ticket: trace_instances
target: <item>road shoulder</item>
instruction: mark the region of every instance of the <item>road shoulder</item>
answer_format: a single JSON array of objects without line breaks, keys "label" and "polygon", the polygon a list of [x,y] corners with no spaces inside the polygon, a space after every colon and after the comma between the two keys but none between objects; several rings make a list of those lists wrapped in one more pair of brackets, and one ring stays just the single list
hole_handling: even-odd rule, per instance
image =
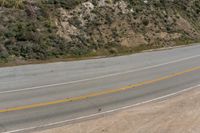
[{"label": "road shoulder", "polygon": [[37,133],[96,133],[132,133],[134,130],[134,133],[145,133],[147,132],[152,133],[159,132],[166,133],[164,132],[173,133],[173,132],[180,133],[196,133],[200,132],[200,86],[190,91],[159,101],[148,104],[143,105],[132,108],[108,115],[97,119],[94,119],[64,126],[39,132]]}]

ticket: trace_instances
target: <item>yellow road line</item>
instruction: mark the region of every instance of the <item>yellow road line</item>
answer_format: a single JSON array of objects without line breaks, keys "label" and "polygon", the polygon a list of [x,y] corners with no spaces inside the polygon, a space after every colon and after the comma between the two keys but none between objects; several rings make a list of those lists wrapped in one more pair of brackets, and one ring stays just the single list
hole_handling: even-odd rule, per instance
[{"label": "yellow road line", "polygon": [[14,111],[18,111],[23,110],[35,108],[48,106],[58,104],[69,102],[79,101],[82,100],[95,97],[104,95],[111,94],[124,91],[138,87],[146,85],[155,83],[161,81],[169,79],[175,77],[183,75],[183,74],[198,70],[200,70],[200,66],[192,68],[191,68],[181,72],[175,73],[162,77],[152,80],[150,80],[131,85],[116,89],[110,89],[97,92],[88,94],[81,96],[69,98],[49,102],[39,103],[23,106],[11,108],[4,109],[0,110],[0,113],[10,112]]}]

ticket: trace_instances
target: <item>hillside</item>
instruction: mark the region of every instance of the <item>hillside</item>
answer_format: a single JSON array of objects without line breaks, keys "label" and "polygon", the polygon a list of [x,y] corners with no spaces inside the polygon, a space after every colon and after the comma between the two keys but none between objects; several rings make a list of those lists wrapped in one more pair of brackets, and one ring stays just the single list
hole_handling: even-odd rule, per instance
[{"label": "hillside", "polygon": [[200,0],[145,0],[15,0],[0,0],[0,62],[16,62],[20,63],[29,60],[44,60],[54,58],[66,58],[88,56],[109,55],[113,55],[125,53],[131,53],[138,52],[145,49],[155,48],[185,44],[193,42],[198,42],[200,39]]}]

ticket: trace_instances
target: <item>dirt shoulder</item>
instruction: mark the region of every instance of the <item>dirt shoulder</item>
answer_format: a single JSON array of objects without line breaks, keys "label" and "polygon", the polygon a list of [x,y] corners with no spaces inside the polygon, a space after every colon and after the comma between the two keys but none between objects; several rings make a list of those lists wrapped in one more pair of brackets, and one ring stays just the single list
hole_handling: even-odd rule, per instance
[{"label": "dirt shoulder", "polygon": [[174,97],[169,98],[165,100],[155,102],[132,108],[115,113],[111,115],[96,119],[86,121],[57,128],[44,131],[37,133],[134,133],[175,133],[200,133],[200,87],[193,90]]}]

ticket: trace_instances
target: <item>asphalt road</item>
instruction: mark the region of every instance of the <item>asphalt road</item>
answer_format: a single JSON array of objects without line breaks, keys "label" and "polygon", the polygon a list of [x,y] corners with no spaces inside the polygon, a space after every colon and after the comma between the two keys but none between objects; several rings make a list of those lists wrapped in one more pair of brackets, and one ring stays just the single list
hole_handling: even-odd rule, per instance
[{"label": "asphalt road", "polygon": [[200,84],[200,45],[196,44],[196,45],[168,50],[141,53],[132,55],[108,58],[69,62],[63,62],[47,64],[31,65],[11,67],[4,68],[0,68],[0,132],[3,133],[28,132],[42,127],[47,128],[64,124],[91,117],[125,107],[154,99],[178,92],[190,87],[195,86]]}]

